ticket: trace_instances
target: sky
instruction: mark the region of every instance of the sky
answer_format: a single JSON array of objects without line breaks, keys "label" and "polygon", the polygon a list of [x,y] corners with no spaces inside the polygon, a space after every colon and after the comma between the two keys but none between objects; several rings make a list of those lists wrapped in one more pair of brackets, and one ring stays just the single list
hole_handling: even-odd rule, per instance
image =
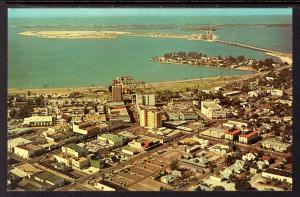
[{"label": "sky", "polygon": [[80,17],[99,16],[188,16],[227,16],[260,15],[292,15],[292,8],[8,8],[8,18],[23,17],[72,17],[76,16]]}]

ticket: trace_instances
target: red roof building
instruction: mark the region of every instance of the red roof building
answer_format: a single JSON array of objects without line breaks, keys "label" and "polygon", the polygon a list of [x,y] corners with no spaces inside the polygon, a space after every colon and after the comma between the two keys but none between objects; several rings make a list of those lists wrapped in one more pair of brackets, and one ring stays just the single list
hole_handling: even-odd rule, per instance
[{"label": "red roof building", "polygon": [[243,143],[248,144],[252,142],[256,139],[258,138],[258,132],[256,131],[252,131],[252,132],[245,134],[241,134],[239,137],[239,142]]},{"label": "red roof building", "polygon": [[229,131],[225,132],[225,139],[232,140],[237,139],[238,135],[242,132],[238,129],[237,130],[231,131]]}]

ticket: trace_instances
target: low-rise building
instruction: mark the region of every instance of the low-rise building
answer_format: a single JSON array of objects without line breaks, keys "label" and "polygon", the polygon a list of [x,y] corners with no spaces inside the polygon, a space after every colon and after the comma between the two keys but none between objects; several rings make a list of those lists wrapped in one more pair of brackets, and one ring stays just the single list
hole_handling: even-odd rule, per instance
[{"label": "low-rise building", "polygon": [[88,136],[95,136],[101,132],[102,131],[106,131],[107,127],[108,126],[104,124],[102,125],[97,125],[96,123],[90,122],[85,122],[81,123],[78,124],[74,123],[73,124],[73,132],[83,135]]},{"label": "low-rise building", "polygon": [[78,169],[81,169],[89,166],[90,162],[88,161],[90,160],[85,157],[80,157],[78,158],[72,158],[72,167],[74,167]]},{"label": "low-rise building", "polygon": [[215,138],[224,138],[225,134],[227,131],[227,129],[225,129],[217,127],[213,127],[209,128],[201,132],[201,135],[203,135]]},{"label": "low-rise building", "polygon": [[90,165],[92,167],[100,169],[104,167],[105,163],[106,162],[102,159],[101,159],[99,155],[93,155],[89,157]]},{"label": "low-rise building", "polygon": [[168,120],[171,121],[177,121],[181,120],[181,117],[180,112],[176,111],[165,110],[166,115]]},{"label": "low-rise building", "polygon": [[232,128],[242,129],[246,127],[248,127],[248,123],[246,121],[240,120],[228,120],[227,122],[223,123],[224,128],[225,127]]},{"label": "low-rise building", "polygon": [[225,134],[225,139],[233,141],[234,140],[238,139],[238,137],[241,132],[238,128],[237,130],[229,131],[228,130]]},{"label": "low-rise building", "polygon": [[203,147],[200,145],[193,145],[195,146],[187,147],[186,147],[185,151],[188,153],[193,153],[201,149]]},{"label": "low-rise building", "polygon": [[185,159],[181,159],[181,162],[186,164],[190,164],[190,165],[202,168],[206,168],[207,167],[208,159],[207,159],[204,157],[195,157],[197,158]]},{"label": "low-rise building", "polygon": [[26,159],[28,159],[41,154],[44,152],[44,148],[41,147],[33,144],[22,144],[24,145],[19,145],[14,148],[14,152],[16,155]]},{"label": "low-rise building", "polygon": [[173,183],[176,179],[176,176],[172,174],[167,174],[169,175],[165,175],[160,178],[160,180],[162,183],[169,184]]},{"label": "low-rise building", "polygon": [[72,143],[70,144],[69,144],[62,146],[62,152],[68,155],[76,157],[86,156],[88,154],[88,150],[85,148],[73,143]]},{"label": "low-rise building", "polygon": [[212,101],[206,100],[208,101],[201,101],[201,112],[206,116],[211,119],[224,118],[226,118],[226,113],[224,109],[219,105],[213,101]]},{"label": "low-rise building", "polygon": [[220,173],[223,177],[227,179],[234,173],[240,173],[242,171],[245,164],[245,161],[240,160],[236,160],[235,163],[230,166],[226,168],[222,171]]},{"label": "low-rise building", "polygon": [[125,105],[120,105],[122,106],[112,106],[108,108],[108,117],[109,121],[116,121],[131,122],[131,119],[127,109]]},{"label": "low-rise building", "polygon": [[39,169],[32,165],[28,163],[24,163],[24,164],[16,166],[12,171],[11,169],[11,172],[19,177],[23,178],[26,177],[30,178],[37,173],[41,172],[42,170]]},{"label": "low-rise building", "polygon": [[247,144],[249,144],[256,140],[258,137],[258,132],[256,131],[252,131],[246,134],[241,134],[239,137],[239,142]]},{"label": "low-rise building", "polygon": [[25,126],[36,127],[41,127],[50,126],[54,124],[54,118],[51,116],[32,116],[28,118],[24,118],[23,124],[21,124]]},{"label": "low-rise building", "polygon": [[270,138],[272,139],[267,139],[261,142],[262,147],[267,149],[271,149],[278,152],[286,152],[290,149],[291,145],[290,143],[286,143],[275,139],[276,138]]},{"label": "low-rise building", "polygon": [[30,144],[32,141],[26,139],[21,137],[17,137],[19,138],[16,138],[8,140],[8,145],[7,147],[9,152],[14,152],[14,148],[17,146],[21,145]]},{"label": "low-rise building", "polygon": [[284,171],[272,168],[270,168],[262,172],[262,177],[278,180],[284,182],[286,182],[292,184],[292,178],[291,173]]},{"label": "low-rise building", "polygon": [[283,90],[281,89],[271,89],[270,93],[271,93],[272,96],[280,97],[283,96]]},{"label": "low-rise building", "polygon": [[98,136],[98,141],[102,142],[103,143],[108,144],[112,146],[120,146],[124,144],[126,140],[126,138],[122,137],[123,136],[107,133],[105,133]]},{"label": "low-rise building", "polygon": [[125,146],[127,147],[122,148],[122,152],[129,155],[135,155],[139,153],[140,152],[140,148],[139,150],[135,148],[129,146]]},{"label": "low-rise building", "polygon": [[181,120],[198,120],[198,114],[196,112],[190,111],[182,111],[182,110],[178,113],[180,113]]},{"label": "low-rise building", "polygon": [[258,97],[258,95],[257,91],[249,91],[248,94],[249,97]]},{"label": "low-rise building", "polygon": [[102,181],[97,181],[94,183],[94,187],[102,191],[116,191],[115,187],[114,187],[110,184],[106,182]]},{"label": "low-rise building", "polygon": [[144,137],[137,139],[130,142],[128,144],[129,147],[139,150],[144,150],[148,148],[153,146],[154,145],[159,143],[159,141],[157,139],[149,137]]},{"label": "low-rise building", "polygon": [[42,183],[46,183],[49,184],[55,188],[56,188],[64,186],[65,182],[64,179],[51,173],[46,171],[43,171],[39,173],[34,176],[34,179]]},{"label": "low-rise building", "polygon": [[64,153],[57,153],[59,154],[54,154],[53,157],[55,158],[56,162],[61,163],[59,164],[64,164],[66,166],[71,167],[72,165],[72,156],[68,155]]},{"label": "low-rise building", "polygon": [[242,160],[247,161],[252,161],[257,159],[258,157],[259,156],[255,153],[249,152],[251,153],[248,153],[242,156]]}]

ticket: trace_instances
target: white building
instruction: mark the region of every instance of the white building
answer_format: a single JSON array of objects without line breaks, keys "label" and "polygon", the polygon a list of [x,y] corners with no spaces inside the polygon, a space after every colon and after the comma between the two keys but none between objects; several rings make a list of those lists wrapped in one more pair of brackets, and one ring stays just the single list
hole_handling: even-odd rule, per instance
[{"label": "white building", "polygon": [[267,139],[261,142],[262,147],[267,149],[271,149],[276,151],[279,152],[284,152],[288,151],[291,146],[291,144],[276,140],[277,139],[273,138],[271,139]]},{"label": "white building", "polygon": [[155,106],[155,94],[145,94],[141,95],[139,94],[137,95],[136,96],[136,104],[139,105],[144,105]]},{"label": "white building", "polygon": [[88,150],[87,149],[80,146],[76,144],[72,143],[70,144],[69,144],[62,146],[62,152],[66,154],[71,156],[78,157],[84,156],[88,154]]},{"label": "white building", "polygon": [[7,147],[9,152],[14,152],[14,149],[16,146],[28,144],[32,142],[32,141],[26,139],[21,137],[17,137],[19,138],[13,138],[15,139],[8,140],[8,147]]},{"label": "white building", "polygon": [[258,133],[257,131],[253,131],[247,134],[243,134],[239,135],[239,142],[243,143],[248,144],[252,142],[258,138]]},{"label": "white building", "polygon": [[273,179],[280,180],[278,181],[286,182],[292,184],[292,177],[290,173],[280,170],[276,169],[269,168],[269,169],[265,170],[267,171],[262,172],[262,177]]},{"label": "white building", "polygon": [[248,127],[248,123],[244,121],[240,120],[229,120],[225,123],[222,124],[224,125],[222,126],[231,128],[235,127],[239,129],[241,129],[245,127]]},{"label": "white building", "polygon": [[271,93],[272,96],[276,96],[279,97],[283,96],[283,90],[279,89],[271,89],[270,93]]},{"label": "white building", "polygon": [[100,181],[98,181],[94,183],[94,187],[102,191],[116,191],[116,189],[111,186]]},{"label": "white building", "polygon": [[256,160],[258,155],[255,153],[250,153],[252,152],[248,153],[242,156],[242,160],[245,161],[249,161]]},{"label": "white building", "polygon": [[91,136],[96,135],[100,133],[100,131],[106,131],[107,127],[107,125],[106,124],[98,125],[95,124],[90,122],[87,122],[83,123],[78,123],[80,124],[73,123],[73,132],[76,133],[87,136]]},{"label": "white building", "polygon": [[249,97],[258,97],[258,93],[255,91],[249,91],[248,94]]},{"label": "white building", "polygon": [[53,117],[51,116],[32,116],[28,118],[24,118],[24,121],[22,125],[26,125],[32,127],[46,126],[50,126],[53,125],[54,121],[53,122]]},{"label": "white building", "polygon": [[44,152],[44,148],[41,147],[33,144],[23,144],[25,145],[21,145],[14,147],[14,154],[18,156],[23,158],[28,159],[41,154]]},{"label": "white building", "polygon": [[201,101],[201,111],[203,114],[211,119],[222,118],[226,118],[226,113],[221,106],[216,103],[213,101]]}]

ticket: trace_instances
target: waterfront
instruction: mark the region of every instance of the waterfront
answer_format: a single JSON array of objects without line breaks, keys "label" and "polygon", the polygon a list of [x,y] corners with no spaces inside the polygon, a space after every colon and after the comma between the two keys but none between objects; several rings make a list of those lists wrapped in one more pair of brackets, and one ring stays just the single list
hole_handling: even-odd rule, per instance
[{"label": "waterfront", "polygon": [[[285,30],[291,28],[291,9],[156,9],[99,9],[13,9],[15,18],[9,22],[9,48],[7,118],[7,191],[242,191],[291,191],[293,187],[293,169],[291,148],[293,144],[293,67],[291,49],[291,32]],[[82,18],[67,18],[80,11]],[[213,14],[209,17],[198,15]],[[132,17],[146,15],[151,17]],[[229,13],[233,17],[224,17]]]},{"label": "waterfront", "polygon": [[[68,18],[61,18],[61,20],[50,18],[45,18],[25,19],[14,18],[9,21],[9,40],[8,53],[9,57],[8,78],[8,88],[41,88],[45,83],[52,87],[61,87],[94,86],[108,85],[111,79],[117,76],[127,74],[146,82],[156,82],[180,80],[224,76],[233,76],[250,73],[246,71],[231,70],[216,68],[196,68],[189,66],[159,64],[149,61],[150,58],[163,54],[170,51],[202,51],[211,56],[215,56],[220,55],[224,56],[233,55],[233,56],[244,55],[251,58],[262,59],[270,56],[257,51],[229,46],[219,43],[215,43],[189,40],[169,39],[130,37],[122,37],[110,40],[82,40],[46,39],[19,35],[18,33],[23,32],[30,29],[19,26],[24,25],[53,25],[57,29],[67,28],[64,25],[68,24],[68,28],[74,30],[96,30],[87,25],[104,24],[112,24],[116,25],[133,24],[142,24],[148,20],[147,24],[173,24],[172,20],[177,19],[165,17],[163,21],[161,17],[148,19],[144,18],[128,17],[124,17],[120,21],[118,17],[110,18],[103,18],[100,22],[94,18],[83,18],[72,21]],[[232,31],[229,29],[222,29],[216,33],[220,39],[230,39],[232,32],[246,35],[245,37],[241,36],[234,36],[235,41],[243,41],[247,40],[247,44],[251,44],[257,47],[257,41],[263,38],[247,39],[251,32],[257,31],[266,35],[266,31],[277,35],[267,37],[266,42],[259,42],[258,46],[283,51],[291,51],[291,43],[287,42],[278,35],[291,32],[291,29],[286,27],[276,27],[268,28],[258,27],[248,28],[249,29],[236,28]],[[221,23],[241,23],[241,19],[231,20],[232,17],[202,17],[196,22],[200,24],[208,22]],[[196,31],[192,31],[173,29],[162,29],[158,30],[148,29],[131,29],[132,32],[151,32],[180,33],[194,34]],[[263,19],[262,23],[289,23],[289,20],[283,16],[278,17],[270,16]],[[184,24],[195,23],[195,17],[187,17],[176,21],[180,24]],[[255,17],[247,21],[247,23],[256,23]],[[32,30],[47,30],[47,28],[36,27]],[[83,24],[87,24],[84,26],[79,26]]]}]

